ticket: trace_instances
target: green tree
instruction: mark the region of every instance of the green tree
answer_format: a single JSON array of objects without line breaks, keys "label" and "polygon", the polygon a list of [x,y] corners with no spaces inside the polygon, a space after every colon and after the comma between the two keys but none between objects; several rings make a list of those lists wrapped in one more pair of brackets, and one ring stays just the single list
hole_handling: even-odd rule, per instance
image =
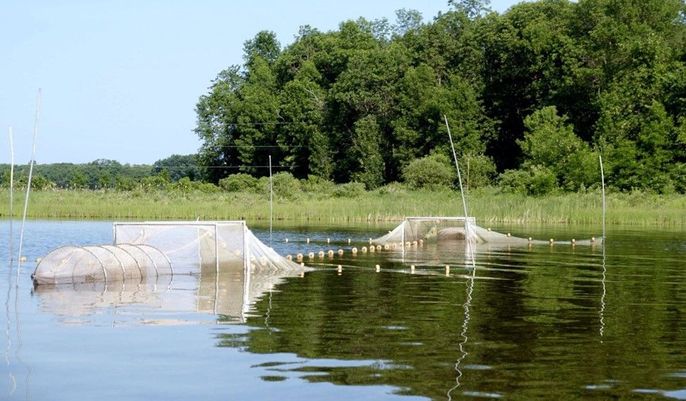
[{"label": "green tree", "polygon": [[572,127],[565,118],[558,115],[557,110],[553,105],[536,111],[524,120],[526,131],[523,139],[518,142],[525,158],[524,167],[541,166],[547,168],[556,178],[557,184],[561,187],[568,190],[577,190],[597,182],[599,175],[594,156],[588,145],[575,134]]},{"label": "green tree", "polygon": [[279,130],[277,141],[284,155],[282,163],[283,167],[289,167],[296,177],[303,178],[313,174],[328,179],[332,173],[332,159],[327,136],[322,132],[325,109],[326,93],[317,83],[321,78],[313,62],[307,60],[300,68],[294,79],[286,83],[280,94],[280,115],[284,123]]},{"label": "green tree", "polygon": [[260,31],[254,38],[245,42],[243,48],[245,65],[250,66],[255,60],[258,57],[270,64],[274,63],[277,59],[281,51],[281,47],[274,32],[268,31]]},{"label": "green tree", "polygon": [[384,160],[380,150],[381,146],[381,134],[375,117],[371,116],[367,116],[355,123],[354,130],[354,137],[352,153],[354,154],[358,164],[352,175],[352,181],[363,183],[369,189],[374,189],[380,186],[384,181]]},{"label": "green tree", "polygon": [[414,160],[407,165],[403,171],[403,179],[411,188],[426,188],[431,189],[446,188],[450,188],[453,184],[457,177],[455,169],[450,159],[443,154],[435,153],[434,154]]},{"label": "green tree", "polygon": [[240,72],[240,67],[233,66],[220,72],[210,87],[209,93],[201,96],[196,106],[197,122],[195,132],[201,140],[201,147],[198,154],[198,162],[201,167],[204,178],[212,182],[217,182],[229,173],[229,167],[239,165],[239,155],[234,141],[239,137],[240,133],[236,124],[238,111],[241,101],[237,92],[244,84],[245,78]]},{"label": "green tree", "polygon": [[175,182],[184,177],[187,177],[191,180],[195,181],[201,179],[201,172],[198,165],[198,158],[196,154],[186,155],[180,155],[174,154],[164,159],[158,160],[153,164],[152,173],[157,174],[164,170],[168,171],[171,180]]}]

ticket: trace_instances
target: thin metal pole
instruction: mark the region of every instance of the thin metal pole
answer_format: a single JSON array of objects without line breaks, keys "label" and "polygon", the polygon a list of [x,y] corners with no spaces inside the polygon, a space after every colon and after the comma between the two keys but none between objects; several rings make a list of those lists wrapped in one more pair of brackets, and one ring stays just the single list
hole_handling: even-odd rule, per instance
[{"label": "thin metal pole", "polygon": [[461,175],[454,145],[446,114],[444,118],[448,133],[449,138],[454,159],[457,171],[458,176],[458,180],[460,188],[462,201],[464,212],[464,217],[467,218],[468,214],[464,191],[461,178]]},{"label": "thin metal pole", "polygon": [[32,179],[33,169],[35,163],[36,141],[38,133],[41,99],[41,90],[39,87],[37,95],[36,108],[33,136],[31,158],[28,178],[25,198],[22,221],[20,233],[19,251],[18,260],[16,280],[16,285],[18,286],[21,268],[21,262],[25,223],[28,209],[29,197]]},{"label": "thin metal pole", "polygon": [[12,127],[9,127],[9,135],[10,157],[10,175],[9,198],[9,215],[10,219],[9,224],[9,245],[10,267],[14,259],[13,248],[13,230],[14,210],[13,206],[14,178],[14,153],[13,132]]},{"label": "thin metal pole", "polygon": [[606,233],[606,204],[605,187],[604,172],[602,158],[601,154],[599,154],[599,159],[601,178],[602,203],[602,228],[603,244],[605,243]]},{"label": "thin metal pole", "polygon": [[272,244],[273,219],[273,188],[272,165],[272,159],[270,154],[269,157],[269,174],[270,180],[269,178],[270,192],[270,220],[269,233],[269,237],[270,247]]}]

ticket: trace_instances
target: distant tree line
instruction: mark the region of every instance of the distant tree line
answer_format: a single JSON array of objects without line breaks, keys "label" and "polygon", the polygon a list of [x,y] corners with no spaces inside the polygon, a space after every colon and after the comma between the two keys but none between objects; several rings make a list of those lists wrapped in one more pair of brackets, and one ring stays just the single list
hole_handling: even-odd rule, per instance
[{"label": "distant tree line", "polygon": [[[197,161],[197,155],[173,155],[167,158],[159,160],[152,165],[136,165],[122,164],[114,160],[99,159],[89,163],[81,164],[66,163],[40,164],[35,164],[32,180],[32,187],[39,190],[55,188],[64,189],[88,189],[93,190],[106,189],[131,190],[140,187],[161,187],[169,183],[175,183],[183,179],[191,181],[201,180],[201,174]],[[15,184],[17,188],[24,188],[28,177],[29,165],[17,165],[15,169]],[[0,165],[0,186],[7,187],[10,182],[11,165]]]},{"label": "distant tree line", "polygon": [[485,0],[450,0],[448,9],[426,24],[416,10],[398,10],[396,22],[359,20],[342,22],[336,31],[324,32],[303,25],[293,43],[282,49],[273,32],[263,31],[244,44],[244,63],[222,70],[196,105],[197,121],[195,132],[203,142],[197,158],[204,179],[214,183],[237,172],[264,177],[271,156],[272,164],[300,179],[315,176],[338,183],[358,182],[371,189],[396,181],[412,180],[418,168],[442,173],[452,160],[443,115],[449,122],[463,171],[468,172],[473,186],[497,184],[508,190],[539,194],[557,190],[577,191],[599,184],[598,152],[604,156],[608,184],[620,190],[642,189],[662,193],[686,191],[686,14],[682,0],[543,0],[518,4],[502,14],[489,11]]}]

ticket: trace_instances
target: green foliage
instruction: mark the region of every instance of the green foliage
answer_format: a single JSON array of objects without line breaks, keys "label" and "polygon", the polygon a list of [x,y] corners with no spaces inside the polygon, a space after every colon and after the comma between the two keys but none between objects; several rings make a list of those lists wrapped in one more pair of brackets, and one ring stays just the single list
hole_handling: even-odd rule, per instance
[{"label": "green foliage", "polygon": [[[280,172],[272,175],[272,189],[275,197],[290,199],[295,198],[302,190],[300,181],[294,177],[290,172]],[[265,194],[269,194],[269,177],[262,177],[259,181],[259,187]]]},{"label": "green foliage", "polygon": [[218,184],[221,189],[231,192],[252,192],[257,190],[258,184],[258,180],[252,176],[248,174],[244,173],[237,173],[229,176],[220,180]]},{"label": "green foliage", "polygon": [[200,180],[202,175],[198,163],[198,158],[196,154],[186,155],[176,155],[176,154],[155,162],[152,167],[152,174],[159,174],[163,171],[167,171],[170,179],[175,182],[182,178],[186,177],[193,181]]},{"label": "green foliage", "polygon": [[[269,155],[274,163],[302,180],[312,174],[341,183],[357,181],[373,189],[401,179],[406,168],[413,160],[429,154],[449,151],[444,115],[449,121],[468,188],[488,186],[496,174],[504,172],[501,182],[529,193],[543,193],[557,189],[576,191],[596,185],[598,177],[595,148],[606,157],[608,184],[622,190],[640,189],[660,192],[683,191],[681,167],[686,161],[686,30],[683,0],[587,0],[583,1],[545,0],[518,3],[502,14],[488,12],[488,0],[457,0],[448,2],[450,9],[426,24],[415,10],[399,10],[395,26],[384,20],[343,21],[336,30],[324,33],[305,25],[301,28],[294,42],[282,49],[273,33],[262,31],[244,45],[244,64],[221,71],[207,93],[201,96],[196,107],[198,121],[195,131],[202,143],[198,158],[205,179],[214,183],[238,171],[263,178]],[[94,186],[112,186],[107,174],[101,175]],[[518,168],[522,173],[506,172]]]},{"label": "green foliage", "polygon": [[329,194],[334,190],[335,186],[333,182],[318,176],[310,175],[305,180],[301,180],[301,187],[303,191],[308,193]]},{"label": "green foliage", "polygon": [[406,184],[413,188],[425,188],[434,189],[443,187],[448,188],[452,186],[457,177],[456,172],[449,158],[445,155],[436,153],[413,161],[408,164],[403,171],[403,177]]},{"label": "green foliage", "polygon": [[581,140],[573,131],[573,127],[567,123],[566,119],[557,115],[557,110],[553,105],[541,109],[528,116],[524,121],[526,132],[523,139],[518,142],[525,158],[524,167],[533,166],[544,167],[554,175],[557,186],[573,191],[589,186],[598,181],[599,174],[595,158],[588,145]]},{"label": "green foliage", "polygon": [[365,193],[365,184],[356,182],[347,183],[338,185],[333,189],[332,196],[339,198],[353,198],[358,197]]},{"label": "green foliage", "polygon": [[355,181],[364,183],[367,189],[373,189],[378,187],[383,183],[384,161],[381,151],[381,141],[379,127],[374,117],[368,116],[355,123],[355,136],[353,146],[353,154],[357,160],[358,167],[351,177]]},{"label": "green foliage", "polygon": [[489,186],[492,184],[496,174],[496,166],[489,156],[481,155],[464,154],[458,159],[463,177],[463,183],[466,188],[479,188]]},{"label": "green foliage", "polygon": [[551,170],[546,167],[538,165],[532,165],[525,169],[517,170],[507,170],[500,175],[499,183],[502,189],[507,192],[511,192],[529,195],[538,196],[549,194],[553,192],[558,188],[556,175]]}]

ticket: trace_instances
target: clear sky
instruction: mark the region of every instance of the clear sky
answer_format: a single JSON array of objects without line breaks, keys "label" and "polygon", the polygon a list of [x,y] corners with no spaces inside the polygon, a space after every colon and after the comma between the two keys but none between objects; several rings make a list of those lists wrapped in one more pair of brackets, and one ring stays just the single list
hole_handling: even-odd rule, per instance
[{"label": "clear sky", "polygon": [[[420,10],[426,20],[431,20],[437,13],[448,9],[447,0],[354,0],[336,1],[292,0],[286,1],[172,0],[4,0],[0,10],[0,163],[8,163],[10,159],[8,127],[14,127],[15,163],[26,164],[30,159],[37,91],[43,89],[36,156],[37,163],[73,162],[84,163],[103,158],[131,164],[151,164],[170,155],[195,153],[201,145],[193,131],[196,120],[194,106],[219,71],[233,64],[242,64],[242,44],[263,29],[275,32],[282,46],[290,44],[301,25],[310,25],[322,31],[336,30],[340,22],[362,16],[368,19],[386,18],[395,21],[395,10],[403,8]],[[490,5],[495,11],[503,12],[517,0],[493,0]]]}]

